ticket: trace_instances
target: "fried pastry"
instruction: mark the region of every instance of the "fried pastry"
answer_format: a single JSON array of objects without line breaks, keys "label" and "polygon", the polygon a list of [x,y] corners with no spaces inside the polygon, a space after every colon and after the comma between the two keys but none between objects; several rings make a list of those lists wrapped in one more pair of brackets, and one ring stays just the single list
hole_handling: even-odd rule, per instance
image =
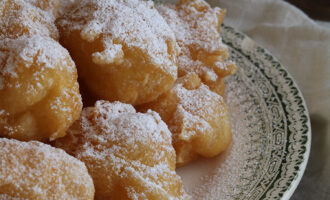
[{"label": "fried pastry", "polygon": [[161,94],[171,88],[177,77],[177,63],[176,58],[178,50],[174,34],[167,24],[154,7],[153,1],[127,0],[114,0],[110,1],[106,0],[83,0],[78,4],[67,14],[59,18],[58,23],[62,43],[69,51],[77,65],[79,76],[83,79],[89,90],[101,99],[113,101],[117,100],[123,102],[136,105],[154,100]]},{"label": "fried pastry", "polygon": [[11,139],[0,138],[0,199],[41,199],[57,200],[59,199],[82,200],[94,200],[94,187],[92,179],[88,173],[87,169],[84,163],[64,152],[63,150],[54,148],[50,146],[36,141],[28,142],[22,142]]},{"label": "fried pastry", "polygon": [[59,38],[58,30],[55,25],[55,17],[57,13],[59,6],[59,0],[0,0],[0,39],[9,38],[13,39],[18,38],[22,36],[27,36],[38,35],[50,37],[56,40]]},{"label": "fried pastry", "polygon": [[225,98],[225,88],[226,90],[225,78],[218,78],[217,80],[213,82],[209,82],[207,85],[211,91],[212,91],[216,93]]},{"label": "fried pastry", "polygon": [[234,73],[236,70],[236,66],[232,61],[228,60],[228,51],[226,46],[222,43],[219,31],[225,15],[225,10],[218,8],[212,8],[203,0],[181,0],[177,5],[169,4],[158,4],[157,9],[167,22],[174,32],[176,37],[177,42],[181,50],[178,57],[178,73],[180,77],[192,72],[197,73],[203,82],[203,83],[207,85],[214,91],[223,96],[224,81],[223,78]]},{"label": "fried pastry", "polygon": [[[53,5],[46,6],[47,4],[56,1],[12,0],[0,1],[0,11],[1,13],[0,28],[0,135],[21,140],[52,140],[56,138],[64,136],[66,131],[79,116],[82,109],[82,105],[77,80],[77,72],[74,64],[67,50],[62,47],[54,38],[51,33],[57,29],[50,24],[54,24]],[[2,32],[3,29],[8,32]]]},{"label": "fried pastry", "polygon": [[215,92],[210,91],[208,87],[202,83],[198,75],[194,73],[190,73],[183,77],[179,78],[174,86],[170,91],[163,94],[155,101],[140,106],[139,110],[144,111],[148,109],[158,112],[169,128],[172,133],[173,141],[173,145],[176,151],[176,165],[179,167],[184,165],[195,159],[200,155],[206,157],[213,157],[224,151],[230,143],[231,139],[231,128],[228,110],[223,98]]},{"label": "fried pastry", "polygon": [[149,111],[145,114],[136,112],[133,106],[119,102],[111,103],[104,101],[97,101],[94,107],[85,108],[82,113],[81,118],[68,130],[68,135],[55,141],[55,146],[62,148],[85,163],[94,181],[96,191],[95,196],[96,199],[110,199],[114,200],[131,199],[146,199],[153,200],[176,199],[188,199],[188,195],[183,190],[181,180],[175,171],[175,151],[171,144],[171,134],[166,125],[155,112]]}]

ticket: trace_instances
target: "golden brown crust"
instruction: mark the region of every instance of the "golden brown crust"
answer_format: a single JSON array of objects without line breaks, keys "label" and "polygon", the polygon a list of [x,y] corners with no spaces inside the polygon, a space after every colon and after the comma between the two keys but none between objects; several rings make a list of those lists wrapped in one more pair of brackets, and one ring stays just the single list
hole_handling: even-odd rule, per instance
[{"label": "golden brown crust", "polygon": [[122,1],[116,0],[112,1],[102,0],[97,1],[85,0],[78,3],[73,10],[57,20],[60,31],[62,43],[70,52],[77,65],[80,78],[83,80],[90,91],[102,99],[113,101],[117,100],[135,105],[147,102],[155,99],[162,93],[170,89],[177,77],[177,63],[176,58],[178,50],[174,35],[172,31],[156,10],[151,1],[142,1],[134,0]]},{"label": "golden brown crust", "polygon": [[90,200],[94,199],[94,187],[92,179],[88,173],[86,166],[79,160],[67,154],[62,150],[54,148],[50,146],[36,141],[28,142],[21,142],[16,140],[1,138],[0,143],[0,199],[46,199],[55,200],[60,199],[83,200]]},{"label": "golden brown crust", "polygon": [[230,143],[231,139],[231,129],[229,116],[227,107],[222,97],[215,93],[209,90],[207,86],[202,83],[197,74],[192,73],[180,78],[179,78],[174,87],[168,92],[163,94],[156,100],[147,104],[145,104],[139,107],[140,110],[145,110],[150,109],[159,113],[162,118],[167,124],[173,135],[173,145],[176,151],[177,158],[176,163],[177,166],[182,166],[197,158],[200,155],[206,157],[213,157],[224,151]]},{"label": "golden brown crust", "polygon": [[81,98],[79,92],[79,87],[77,81],[77,72],[74,64],[67,50],[62,47],[56,40],[58,36],[54,21],[58,6],[58,0],[39,1],[33,0],[5,0],[0,2],[0,75],[0,135],[21,140],[51,140],[65,135],[65,132],[79,116],[82,108]]},{"label": "golden brown crust", "polygon": [[2,55],[8,56],[4,61],[3,69],[1,73],[0,82],[0,135],[23,140],[38,139],[36,140],[54,139],[65,135],[66,129],[79,117],[82,107],[75,66],[66,50],[53,40],[49,38],[36,36],[29,38],[7,39],[0,41]]},{"label": "golden brown crust", "polygon": [[96,199],[111,199],[115,200],[128,199],[149,199],[153,200],[174,199],[189,199],[183,189],[181,180],[175,172],[175,152],[171,144],[171,134],[166,126],[157,113],[151,111],[145,114],[141,113],[136,113],[135,109],[130,105],[118,102],[112,103],[104,101],[97,101],[94,107],[85,108],[80,119],[70,129],[67,136],[56,141],[55,146],[62,148],[85,163],[90,173],[93,178],[96,190]]},{"label": "golden brown crust", "polygon": [[212,91],[218,94],[223,97],[225,97],[225,88],[226,90],[225,78],[221,78],[223,79],[218,79],[214,82],[210,82],[208,85],[211,91]]},{"label": "golden brown crust", "polygon": [[222,91],[221,80],[226,76],[234,74],[236,70],[236,66],[232,61],[228,60],[228,51],[227,46],[222,43],[220,32],[220,27],[225,16],[226,11],[217,7],[211,8],[209,4],[203,0],[181,0],[178,4],[174,5],[170,4],[160,4],[157,9],[167,22],[174,32],[176,37],[177,42],[181,50],[178,56],[178,75],[181,77],[189,73],[196,73],[204,83],[209,86],[211,90],[216,92],[221,95]]},{"label": "golden brown crust", "polygon": [[2,0],[0,3],[0,39],[9,38],[13,39],[18,38],[22,36],[27,36],[38,35],[50,37],[56,40],[59,38],[59,34],[54,22],[57,12],[59,5],[59,0],[45,0],[41,1],[37,0]]}]

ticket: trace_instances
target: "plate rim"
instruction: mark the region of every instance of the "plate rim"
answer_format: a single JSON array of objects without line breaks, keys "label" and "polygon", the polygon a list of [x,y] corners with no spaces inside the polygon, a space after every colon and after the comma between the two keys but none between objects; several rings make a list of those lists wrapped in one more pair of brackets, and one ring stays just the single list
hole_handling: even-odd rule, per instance
[{"label": "plate rim", "polygon": [[[305,110],[303,112],[306,117],[307,121],[304,123],[307,127],[307,131],[306,133],[307,137],[307,141],[305,145],[306,149],[302,156],[304,156],[303,161],[299,166],[296,177],[289,184],[283,194],[278,197],[282,200],[289,200],[297,188],[303,176],[306,169],[310,154],[312,135],[311,125],[309,113],[307,105],[304,97],[297,83],[293,77],[282,63],[265,48],[260,45],[255,41],[244,33],[241,32],[230,26],[225,23],[223,23],[221,27],[221,31],[231,31],[238,37],[240,37],[248,41],[252,45],[254,49],[258,48],[263,50],[265,54],[271,57],[273,61],[277,63],[279,68],[280,68],[286,72],[285,78],[289,78],[292,82],[292,86],[298,91],[297,97],[298,95],[301,99],[301,104]],[[227,43],[222,39],[224,43],[228,46],[235,49],[235,48]],[[271,190],[268,188],[264,193],[265,195]],[[250,51],[248,48],[244,50]],[[241,48],[244,49],[243,45]]]}]

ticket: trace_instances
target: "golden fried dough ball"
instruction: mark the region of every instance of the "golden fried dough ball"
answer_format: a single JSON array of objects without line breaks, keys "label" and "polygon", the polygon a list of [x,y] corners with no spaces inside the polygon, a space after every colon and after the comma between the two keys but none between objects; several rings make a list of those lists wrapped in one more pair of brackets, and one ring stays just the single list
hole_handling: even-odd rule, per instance
[{"label": "golden fried dough ball", "polygon": [[213,157],[224,151],[230,143],[231,139],[231,128],[229,116],[226,104],[221,96],[214,92],[210,91],[208,87],[202,83],[197,74],[191,73],[183,77],[179,78],[173,88],[168,92],[163,94],[156,100],[141,106],[141,110],[151,109],[159,113],[161,117],[167,124],[173,135],[173,145],[176,151],[176,166],[182,166],[195,159],[200,155],[206,157]]},{"label": "golden fried dough ball", "polygon": [[62,43],[69,51],[77,65],[79,75],[84,81],[91,92],[103,99],[112,101],[117,100],[135,105],[151,101],[155,99],[161,94],[171,88],[177,77],[177,63],[176,58],[178,50],[174,34],[165,21],[156,10],[152,1],[128,0],[123,1],[121,0],[82,0],[78,5],[63,17],[59,18],[58,23]]},{"label": "golden fried dough ball", "polygon": [[226,46],[222,43],[219,31],[220,31],[220,27],[225,15],[225,10],[218,8],[212,8],[203,0],[181,0],[177,5],[167,4],[161,4],[157,6],[157,9],[167,22],[174,32],[181,51],[178,57],[178,72],[180,77],[192,72],[197,73],[203,82],[203,83],[208,85],[212,91],[219,92],[220,95],[223,90],[223,77],[233,74],[236,70],[236,66],[233,62],[228,60],[228,51]]},{"label": "golden fried dough ball", "polygon": [[188,195],[183,190],[181,180],[175,171],[175,152],[171,144],[171,134],[166,125],[155,112],[149,111],[145,114],[141,113],[136,113],[135,109],[130,105],[118,102],[112,103],[104,101],[97,101],[94,107],[90,107],[83,110],[80,120],[75,123],[68,131],[68,135],[55,141],[56,146],[64,149],[85,163],[94,181],[96,191],[95,198],[99,200],[107,199],[116,200],[124,200],[134,199],[142,200],[147,199],[151,200],[188,199]]},{"label": "golden fried dough ball", "polygon": [[38,34],[39,35],[52,37],[54,39],[58,39],[59,35],[56,27],[54,22],[56,13],[59,6],[59,0],[0,0],[0,39],[7,38],[16,38],[20,37],[24,35],[29,36]]},{"label": "golden fried dough ball", "polygon": [[65,49],[56,41],[58,33],[54,23],[55,17],[59,4],[59,0],[47,0],[43,1],[33,0],[5,0],[0,2],[0,111],[0,136],[4,136],[21,140],[42,140],[53,139],[64,136],[66,131],[79,116],[82,108],[81,98],[79,92],[79,87],[77,81],[77,74],[75,66],[67,50]]},{"label": "golden fried dough ball", "polygon": [[8,200],[12,199],[57,200],[94,200],[94,187],[92,179],[88,173],[87,169],[84,163],[73,157],[65,153],[63,150],[54,148],[50,146],[36,141],[28,142],[22,142],[11,139],[0,138],[0,199],[4,199]]},{"label": "golden fried dough ball", "polygon": [[0,136],[4,136],[21,140],[40,140],[53,139],[64,136],[66,131],[77,118],[78,120],[82,107],[81,98],[79,92],[79,87],[77,81],[77,74],[75,66],[68,53],[59,43],[48,37],[37,36],[33,36],[29,38],[23,36],[17,39],[4,39],[0,40]]}]

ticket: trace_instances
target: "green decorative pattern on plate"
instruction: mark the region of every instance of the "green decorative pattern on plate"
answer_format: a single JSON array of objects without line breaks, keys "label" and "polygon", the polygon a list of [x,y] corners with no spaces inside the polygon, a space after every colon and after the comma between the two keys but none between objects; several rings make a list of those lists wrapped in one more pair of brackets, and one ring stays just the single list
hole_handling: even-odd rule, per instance
[{"label": "green decorative pattern on plate", "polygon": [[[306,166],[309,154],[311,141],[311,132],[309,116],[303,97],[292,77],[284,67],[266,50],[257,45],[254,41],[245,35],[236,31],[228,25],[222,25],[221,32],[223,42],[228,46],[230,53],[230,59],[236,62],[238,69],[237,73],[226,80],[227,84],[226,93],[228,106],[230,110],[233,130],[233,144],[223,155],[210,159],[200,159],[195,162],[177,170],[182,177],[188,191],[196,200],[219,200],[252,200],[267,199],[271,200],[280,199],[285,200],[289,199],[300,181]],[[172,3],[176,1],[173,0],[168,1],[156,1]]]},{"label": "green decorative pattern on plate", "polygon": [[[260,161],[260,168],[257,168],[254,178],[249,183],[249,197],[244,197],[238,194],[235,199],[282,199],[288,199],[298,184],[305,168],[309,154],[311,135],[310,124],[307,109],[300,91],[290,75],[270,53],[255,44],[251,39],[228,26],[222,25],[222,32],[223,42],[229,46],[231,53],[231,59],[235,61],[240,69],[234,79],[238,80],[246,78],[254,86],[251,88],[257,88],[254,94],[258,95],[261,100],[259,104],[263,106],[265,116],[259,120],[269,120],[263,122],[264,126],[264,132],[260,134],[260,139],[266,144],[262,153]],[[247,169],[249,166],[249,162],[247,162]],[[243,174],[241,178],[245,178]]]},{"label": "green decorative pattern on plate", "polygon": [[223,155],[208,160],[201,159],[183,168],[178,169],[178,173],[182,176],[188,192],[192,194],[193,199],[204,200],[216,199],[227,200],[289,199],[300,181],[306,166],[309,154],[311,138],[311,131],[307,108],[296,84],[285,68],[267,51],[257,45],[250,38],[228,26],[223,25],[221,31],[223,42],[228,46],[230,53],[230,59],[236,62],[238,69],[237,73],[226,80],[227,84],[226,92],[227,102],[230,110],[233,130],[233,146]]},{"label": "green decorative pattern on plate", "polygon": [[[307,109],[300,91],[294,81],[285,68],[268,52],[254,43],[251,39],[228,26],[222,25],[222,32],[223,42],[229,46],[231,54],[231,59],[235,61],[241,70],[232,78],[240,81],[246,79],[246,83],[254,84],[249,88],[256,88],[252,94],[256,95],[261,102],[256,103],[265,110],[259,113],[265,116],[258,118],[263,125],[260,129],[258,133],[251,133],[259,135],[258,140],[264,144],[263,151],[259,149],[260,155],[259,165],[256,169],[253,178],[248,182],[249,187],[243,187],[249,191],[248,196],[242,196],[242,193],[234,196],[234,199],[288,199],[296,187],[305,169],[309,153],[311,137],[310,123]],[[252,168],[248,159],[246,169]],[[256,164],[253,158],[252,164]],[[243,174],[241,178],[246,179]]]}]

